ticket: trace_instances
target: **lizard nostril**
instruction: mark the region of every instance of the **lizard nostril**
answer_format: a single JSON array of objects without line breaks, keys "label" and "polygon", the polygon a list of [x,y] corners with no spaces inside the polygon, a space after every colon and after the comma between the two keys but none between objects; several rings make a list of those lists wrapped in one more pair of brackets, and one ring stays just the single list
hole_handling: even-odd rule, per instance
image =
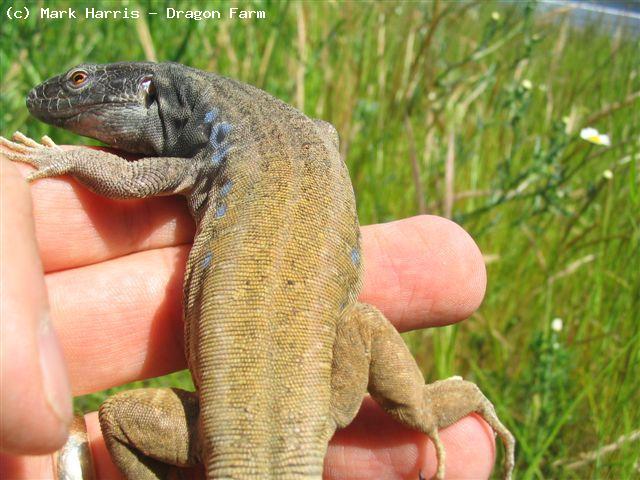
[{"label": "lizard nostril", "polygon": [[33,104],[37,97],[37,95],[35,89],[32,89],[28,94],[26,101],[28,107],[29,106]]}]

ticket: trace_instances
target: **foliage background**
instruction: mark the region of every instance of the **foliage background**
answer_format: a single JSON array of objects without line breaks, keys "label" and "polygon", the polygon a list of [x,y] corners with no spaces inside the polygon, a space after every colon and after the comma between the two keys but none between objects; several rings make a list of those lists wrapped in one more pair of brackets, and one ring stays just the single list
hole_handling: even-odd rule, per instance
[{"label": "foliage background", "polygon": [[[132,20],[23,21],[3,22],[0,42],[2,86],[0,128],[5,134],[18,128],[33,137],[50,132],[59,143],[78,142],[78,138],[29,119],[23,98],[29,88],[50,76],[83,61],[172,60],[235,77],[258,86],[304,110],[308,115],[329,120],[339,129],[342,149],[354,181],[362,224],[381,222],[427,212],[454,218],[473,235],[485,254],[489,278],[486,300],[478,312],[464,325],[404,334],[429,381],[459,373],[476,382],[495,403],[499,414],[518,439],[517,469],[519,478],[637,478],[639,466],[640,413],[639,252],[640,69],[638,32],[623,26],[603,28],[598,18],[579,27],[572,23],[566,8],[538,8],[534,2],[279,2],[273,1],[196,3],[177,1],[92,2],[86,5],[104,9],[222,8],[232,5],[268,12],[266,21],[167,21],[158,16]],[[579,130],[589,125],[611,135],[611,148],[592,145],[579,138]],[[188,373],[180,373],[136,384],[189,384]],[[77,409],[94,410],[106,394],[102,392],[76,399]],[[31,7],[84,8],[84,2],[28,2]]]}]

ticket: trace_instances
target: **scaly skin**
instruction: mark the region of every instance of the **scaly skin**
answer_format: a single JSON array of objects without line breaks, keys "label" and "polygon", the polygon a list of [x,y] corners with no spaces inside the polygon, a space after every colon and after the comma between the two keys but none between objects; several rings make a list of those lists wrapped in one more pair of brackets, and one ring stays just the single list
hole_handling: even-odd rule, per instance
[{"label": "scaly skin", "polygon": [[491,404],[475,385],[457,377],[427,385],[397,332],[375,308],[357,302],[361,272],[359,230],[353,192],[346,167],[339,156],[337,134],[331,124],[311,119],[262,91],[238,82],[177,64],[122,63],[105,65],[81,65],[32,89],[26,102],[32,114],[43,121],[104,141],[111,146],[148,156],[131,163],[108,152],[83,149],[63,152],[47,138],[41,145],[17,133],[13,142],[0,139],[3,154],[36,167],[29,180],[68,173],[97,193],[116,199],[176,194],[185,195],[198,228],[184,279],[185,352],[197,391],[193,393],[174,389],[145,389],[121,393],[105,401],[99,412],[105,440],[116,464],[129,479],[168,478],[176,468],[203,462],[209,479],[320,479],[326,446],[335,429],[352,421],[367,390],[395,419],[430,436],[437,448],[439,478],[444,478],[444,451],[437,432],[472,412],[480,413],[501,437],[506,447],[504,479],[511,478],[515,440],[498,419]]}]

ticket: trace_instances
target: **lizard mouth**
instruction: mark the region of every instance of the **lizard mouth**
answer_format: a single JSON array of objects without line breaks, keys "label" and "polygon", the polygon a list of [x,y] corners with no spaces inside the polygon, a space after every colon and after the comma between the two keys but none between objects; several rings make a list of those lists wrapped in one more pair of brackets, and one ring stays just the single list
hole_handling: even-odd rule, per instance
[{"label": "lizard mouth", "polygon": [[[59,126],[69,125],[81,117],[92,116],[101,117],[111,110],[126,110],[149,109],[158,97],[152,75],[146,75],[140,79],[137,89],[133,91],[114,95],[108,92],[99,92],[92,95],[82,91],[67,93],[69,89],[60,88],[58,84],[53,79],[43,83],[30,90],[26,99],[26,105],[31,114],[42,121]],[[53,83],[55,88],[50,88]]]},{"label": "lizard mouth", "polygon": [[130,108],[139,106],[139,103],[131,101],[127,102],[118,101],[106,102],[99,102],[80,104],[73,104],[69,98],[57,99],[45,99],[32,96],[31,92],[26,102],[28,110],[37,118],[46,122],[58,124],[64,124],[69,122],[76,118],[84,115],[94,110],[98,115],[100,111],[116,105],[121,108]]}]

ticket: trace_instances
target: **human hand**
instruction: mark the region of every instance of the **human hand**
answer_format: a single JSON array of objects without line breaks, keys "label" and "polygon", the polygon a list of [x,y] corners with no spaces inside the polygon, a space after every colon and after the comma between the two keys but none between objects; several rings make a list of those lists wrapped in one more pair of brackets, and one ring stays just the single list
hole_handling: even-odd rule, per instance
[{"label": "human hand", "polygon": [[[68,178],[43,180],[32,184],[33,216],[29,209],[29,190],[11,163],[2,160],[2,282],[3,286],[2,313],[2,416],[0,477],[5,478],[52,478],[51,455],[27,456],[50,451],[62,445],[69,416],[52,414],[40,387],[37,345],[27,339],[35,338],[41,312],[48,309],[61,344],[74,396],[184,368],[181,310],[182,275],[194,229],[184,202],[170,197],[123,201],[110,200],[91,193]],[[476,245],[460,227],[444,219],[429,215],[363,228],[364,289],[360,300],[377,306],[400,331],[455,323],[469,316],[482,301],[486,281],[484,265]],[[426,436],[399,425],[367,398],[353,424],[335,434],[326,453],[324,477],[333,479],[384,478],[428,478],[435,473],[436,463],[433,446]],[[474,414],[439,432],[447,452],[447,477],[488,478],[494,461],[494,436],[490,427]],[[98,478],[113,478],[119,476],[103,444],[95,412],[85,416]],[[63,367],[56,367],[51,381],[58,380],[59,411],[66,411]]]}]

